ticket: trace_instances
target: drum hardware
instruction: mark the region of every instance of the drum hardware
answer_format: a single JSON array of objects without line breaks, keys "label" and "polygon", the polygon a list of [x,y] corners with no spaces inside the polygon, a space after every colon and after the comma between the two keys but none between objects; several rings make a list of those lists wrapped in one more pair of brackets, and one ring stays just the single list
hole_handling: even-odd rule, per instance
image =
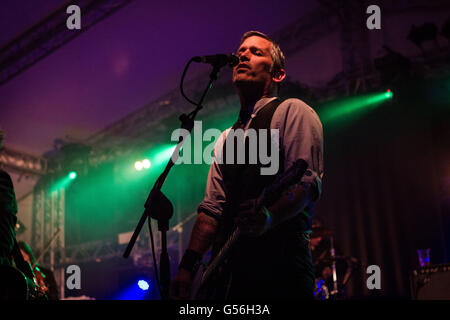
[{"label": "drum hardware", "polygon": [[[312,229],[311,239],[317,239],[322,238],[319,242],[323,241],[326,238],[329,242],[329,248],[313,261],[315,268],[321,265],[328,269],[325,274],[323,273],[315,279],[314,295],[317,300],[325,300],[342,298],[344,295],[344,289],[350,278],[353,272],[355,264],[359,264],[359,260],[350,256],[337,256],[334,244],[334,232],[331,230],[320,226]],[[345,263],[347,267],[345,273],[338,275],[337,263]]]}]

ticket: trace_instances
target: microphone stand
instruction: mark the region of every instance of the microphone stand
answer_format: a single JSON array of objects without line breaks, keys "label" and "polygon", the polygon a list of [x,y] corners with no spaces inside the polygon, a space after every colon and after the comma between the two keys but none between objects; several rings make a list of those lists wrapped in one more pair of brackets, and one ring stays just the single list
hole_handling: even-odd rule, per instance
[{"label": "microphone stand", "polygon": [[[169,229],[169,221],[173,214],[173,206],[170,201],[161,191],[161,189],[171,169],[179,157],[179,153],[185,138],[180,136],[177,146],[174,151],[164,170],[155,183],[144,205],[144,211],[123,255],[124,258],[128,258],[147,217],[151,237],[153,238],[151,231],[151,218],[157,220],[158,224],[158,229],[161,233],[160,275],[160,295],[162,300],[169,300],[170,272],[170,265],[169,256],[167,250],[167,232]],[[193,129],[195,116],[197,115],[198,111],[202,109],[202,105],[207,93],[211,88],[213,83],[217,78],[220,68],[225,65],[217,63],[213,65],[213,69],[209,76],[210,80],[201,97],[199,103],[193,103],[197,106],[189,115],[183,114],[179,117],[181,124],[181,128],[188,130],[189,135]],[[183,96],[185,96],[182,88],[184,76],[189,65],[194,59],[191,59],[186,66],[181,82],[181,89]],[[155,267],[155,276],[158,281],[157,270]]]},{"label": "microphone stand", "polygon": [[334,240],[332,235],[330,238],[330,245],[331,249],[330,251],[332,259],[332,267],[333,285],[333,289],[331,292],[331,296],[332,294],[335,298],[337,296],[338,292],[337,274],[336,269],[336,257],[335,255]]}]

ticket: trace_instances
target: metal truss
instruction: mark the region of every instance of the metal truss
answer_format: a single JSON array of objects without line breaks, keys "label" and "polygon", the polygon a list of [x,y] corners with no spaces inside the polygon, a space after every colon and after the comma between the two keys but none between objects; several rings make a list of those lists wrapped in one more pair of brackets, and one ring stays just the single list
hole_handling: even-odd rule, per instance
[{"label": "metal truss", "polygon": [[117,242],[112,240],[106,241],[101,241],[89,242],[74,246],[66,247],[64,257],[60,263],[62,264],[81,263],[89,261],[97,261],[100,259],[108,259],[120,256],[123,252]]},{"label": "metal truss", "polygon": [[0,165],[8,169],[12,170],[21,174],[31,174],[41,176],[45,175],[47,172],[47,159],[40,156],[35,155],[4,146],[0,151]]},{"label": "metal truss", "polygon": [[[96,165],[103,162],[111,161],[139,149],[142,145],[148,148],[150,144],[155,142],[155,139],[159,134],[167,132],[167,120],[177,114],[186,113],[194,108],[185,101],[180,96],[178,89],[174,89],[169,93],[157,100],[150,103],[107,127],[101,131],[88,138],[85,143],[92,146],[92,152],[89,159],[91,165]],[[220,97],[214,98],[212,93],[206,111],[217,110],[239,103],[235,94],[226,94]],[[190,82],[185,85],[188,91],[197,89],[197,83],[203,83],[199,80]],[[227,84],[222,84],[219,80],[214,89],[227,91],[228,85],[232,91],[231,85]],[[151,132],[151,140],[147,135]]]},{"label": "metal truss", "polygon": [[[88,262],[99,262],[114,259],[123,259],[123,254],[125,249],[125,245],[119,245],[113,241],[97,241],[95,242],[85,243],[75,246],[67,247],[64,251],[65,259],[61,259],[55,267],[57,268],[72,264],[82,264]],[[144,267],[153,267],[150,247],[145,248],[134,248],[130,258],[135,266]]]},{"label": "metal truss", "polygon": [[63,189],[48,191],[48,185],[46,184],[35,187],[33,198],[32,227],[32,234],[31,245],[35,251],[42,252],[50,242],[53,236],[57,234],[55,241],[52,242],[48,251],[42,256],[41,263],[52,268],[64,258],[65,238],[64,222],[65,212],[65,190]]},{"label": "metal truss", "polygon": [[281,46],[285,55],[289,55],[297,52],[309,46],[315,42],[335,32],[339,25],[338,19],[326,8],[319,8],[303,16],[295,22],[283,28],[272,36],[275,41]]},{"label": "metal truss", "polygon": [[[5,83],[54,51],[71,40],[87,30],[92,26],[127,4],[133,0],[80,0],[78,1],[70,1],[43,20],[14,39],[0,49],[0,85]],[[69,30],[66,25],[66,21],[68,17],[66,10],[68,6],[73,4],[79,5],[81,12],[81,18],[82,24],[80,30]]]},{"label": "metal truss", "polygon": [[[70,264],[79,264],[92,261],[96,261],[98,262],[115,258],[122,258],[126,245],[119,245],[117,241],[109,240],[99,240],[99,241],[83,243],[78,245],[70,246],[65,248],[64,253],[61,252],[60,256],[65,256],[59,262],[59,266]],[[151,266],[151,256],[150,247],[136,244],[130,256],[135,265],[143,266],[144,265]]]},{"label": "metal truss", "polygon": [[[65,249],[61,246],[55,249],[54,255],[61,258],[55,262],[55,268],[70,264],[79,264],[92,261],[99,261],[115,258],[122,258],[125,250],[126,244],[119,244],[117,239],[109,239],[83,243],[78,245],[68,246]],[[135,266],[142,266],[153,267],[151,256],[149,233],[144,229],[139,236],[130,256]],[[167,246],[172,259],[176,259],[181,260],[182,250],[181,246],[182,242],[180,238],[183,232],[183,226],[192,222],[190,221],[198,215],[195,211],[182,221],[170,229],[167,234]],[[157,240],[159,234],[155,232],[154,237],[156,255],[160,250],[160,241]],[[152,220],[153,230],[156,230],[156,223]]]}]

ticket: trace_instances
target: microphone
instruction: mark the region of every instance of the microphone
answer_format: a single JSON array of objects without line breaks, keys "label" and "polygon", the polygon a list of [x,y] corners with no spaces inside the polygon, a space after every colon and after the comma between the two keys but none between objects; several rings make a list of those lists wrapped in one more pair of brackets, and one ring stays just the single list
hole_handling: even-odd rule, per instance
[{"label": "microphone", "polygon": [[217,55],[198,56],[193,58],[194,63],[195,62],[204,63],[210,64],[216,67],[220,68],[228,64],[231,68],[235,66],[239,63],[239,59],[236,55],[232,54],[215,54]]}]

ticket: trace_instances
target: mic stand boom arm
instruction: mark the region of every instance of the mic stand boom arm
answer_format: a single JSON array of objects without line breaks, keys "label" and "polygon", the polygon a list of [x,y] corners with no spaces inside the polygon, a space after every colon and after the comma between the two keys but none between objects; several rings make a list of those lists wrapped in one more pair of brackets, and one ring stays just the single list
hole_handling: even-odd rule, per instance
[{"label": "mic stand boom arm", "polygon": [[[151,218],[158,220],[158,229],[161,233],[160,275],[160,286],[158,285],[160,292],[161,300],[169,300],[170,272],[170,263],[167,248],[167,232],[169,229],[169,221],[173,214],[173,207],[170,200],[160,191],[171,169],[179,157],[179,153],[185,138],[180,136],[178,143],[164,170],[155,183],[144,205],[145,209],[123,255],[124,258],[128,258],[147,217],[150,233],[151,234]],[[194,121],[198,111],[202,109],[202,105],[207,93],[211,88],[213,83],[217,78],[220,68],[224,65],[213,65],[213,69],[210,75],[210,80],[201,97],[197,104],[185,96],[183,89],[183,80],[189,66],[193,59],[191,59],[186,66],[181,79],[180,88],[182,95],[190,102],[197,107],[188,115],[182,114],[179,118],[182,123],[181,128],[188,130],[190,135],[194,125]],[[155,276],[158,282],[156,263],[154,259],[155,267]],[[153,251],[153,258],[155,253]]]}]

